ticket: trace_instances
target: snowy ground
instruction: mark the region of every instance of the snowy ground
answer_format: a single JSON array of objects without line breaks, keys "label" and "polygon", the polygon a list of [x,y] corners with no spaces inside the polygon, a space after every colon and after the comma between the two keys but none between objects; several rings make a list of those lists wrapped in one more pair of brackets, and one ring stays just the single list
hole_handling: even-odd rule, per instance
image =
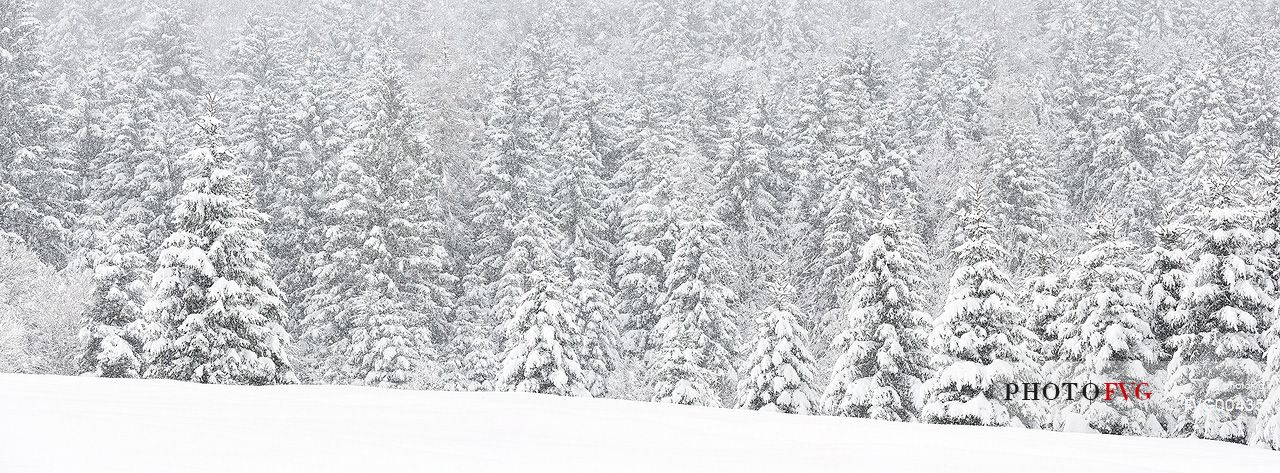
[{"label": "snowy ground", "polygon": [[1034,431],[891,423],[842,418],[798,416],[617,401],[503,393],[412,392],[348,387],[291,386],[258,388],[198,385],[163,381],[129,381],[47,376],[0,375],[0,473],[84,473],[419,472],[772,472],[873,471],[896,472],[1057,472],[1116,471],[1145,472],[1280,472],[1280,453],[1255,448],[1189,439],[1148,439]]}]

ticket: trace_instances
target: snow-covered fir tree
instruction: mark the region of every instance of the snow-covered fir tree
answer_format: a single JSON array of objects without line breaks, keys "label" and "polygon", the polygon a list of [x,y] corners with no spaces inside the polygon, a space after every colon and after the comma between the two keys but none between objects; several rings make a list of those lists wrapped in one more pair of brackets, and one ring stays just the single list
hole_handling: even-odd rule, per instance
[{"label": "snow-covered fir tree", "polygon": [[771,255],[780,250],[786,238],[782,232],[788,225],[787,207],[791,188],[785,168],[781,119],[777,111],[778,106],[760,98],[748,106],[746,111],[734,120],[720,141],[713,166],[715,201],[712,205],[728,229],[726,239],[731,247],[739,280],[731,286],[743,297],[742,303],[747,305],[760,304],[756,295],[765,293],[759,282],[770,269]]},{"label": "snow-covered fir tree", "polygon": [[1044,151],[1028,132],[1021,130],[1011,130],[997,134],[993,144],[983,157],[984,172],[990,176],[993,197],[996,201],[991,223],[1001,230],[1002,244],[1008,250],[1008,269],[1015,274],[1033,271],[1035,262],[1051,254],[1050,241],[1054,224],[1058,223],[1064,198],[1057,184],[1052,178],[1054,171],[1043,157]]},{"label": "snow-covered fir tree", "polygon": [[797,74],[796,66],[808,54],[812,52],[820,42],[814,29],[815,2],[801,1],[770,0],[749,4],[754,7],[751,11],[752,28],[744,30],[756,33],[746,45],[750,57],[757,58],[764,75],[774,83],[785,87]]},{"label": "snow-covered fir tree", "polygon": [[691,216],[678,224],[680,233],[672,258],[666,266],[666,278],[659,312],[661,316],[655,330],[658,345],[648,367],[654,386],[653,401],[692,405],[718,406],[731,395],[736,379],[735,358],[739,333],[730,304],[736,296],[726,284],[730,271],[727,252],[720,235],[725,229],[708,210],[682,206],[683,213]]},{"label": "snow-covered fir tree", "polygon": [[1010,278],[1000,263],[1007,256],[997,240],[997,232],[989,220],[994,213],[987,190],[976,185],[961,190],[974,195],[962,200],[970,204],[958,210],[963,236],[961,243],[953,251],[960,265],[951,278],[949,297],[941,315],[935,319],[929,341],[937,371],[924,384],[924,400],[920,415],[923,422],[955,424],[997,426],[1018,425],[1035,428],[1043,422],[1044,413],[1037,403],[1006,399],[1006,384],[1033,382],[1038,370],[1036,355],[1028,346],[1028,341],[1034,341],[1034,334],[1021,325],[1026,319],[1013,291]]},{"label": "snow-covered fir tree", "polygon": [[1264,339],[1270,345],[1265,354],[1265,378],[1262,385],[1264,396],[1261,403],[1258,407],[1257,418],[1253,427],[1251,443],[1280,451],[1280,323],[1276,317],[1280,316],[1280,307],[1272,317],[1272,325]]},{"label": "snow-covered fir tree", "polygon": [[859,161],[865,162],[868,167],[860,176],[873,208],[895,213],[905,219],[916,221],[915,227],[925,227],[924,222],[919,222],[922,216],[921,207],[922,184],[918,175],[918,151],[911,145],[899,116],[893,114],[891,110],[878,113],[874,118],[875,122],[869,130],[874,136]]},{"label": "snow-covered fir tree", "polygon": [[322,187],[315,178],[321,162],[330,156],[318,156],[310,134],[326,134],[319,115],[327,112],[305,84],[312,81],[322,83],[330,79],[329,75],[305,68],[301,37],[289,30],[290,25],[286,17],[251,14],[245,21],[245,27],[230,44],[229,72],[225,88],[229,90],[226,114],[233,128],[227,132],[240,149],[242,171],[253,181],[257,206],[270,217],[265,245],[275,261],[282,288],[292,299],[300,295],[312,270],[308,256],[315,252],[318,241],[308,230],[317,223],[318,209],[315,197]]},{"label": "snow-covered fir tree", "polygon": [[[486,127],[483,159],[477,172],[476,201],[471,213],[472,232],[477,238],[472,244],[470,267],[471,275],[485,287],[476,287],[489,293],[483,298],[497,300],[524,292],[524,288],[516,289],[517,294],[497,295],[497,285],[504,273],[504,255],[512,248],[516,223],[534,209],[544,212],[548,195],[545,164],[538,159],[544,145],[539,125],[542,121],[534,107],[532,94],[528,89],[528,73],[523,67],[516,67],[505,77],[494,97]],[[500,304],[491,306],[490,320],[498,322],[506,319],[506,310],[511,308]]]},{"label": "snow-covered fir tree", "polygon": [[734,125],[745,109],[748,91],[741,73],[722,74],[718,71],[704,71],[693,78],[692,91],[694,103],[690,117],[692,141],[701,155],[711,157],[711,168],[721,165],[720,161],[723,145],[729,145],[728,151],[732,154],[734,149],[741,150],[744,142],[742,134],[737,132],[741,127]]},{"label": "snow-covered fir tree", "polygon": [[101,178],[108,181],[101,186],[114,192],[112,210],[122,224],[132,226],[147,237],[147,254],[152,257],[172,230],[167,219],[169,202],[179,193],[182,179],[176,159],[199,144],[199,133],[194,131],[197,118],[207,112],[209,93],[206,66],[195,36],[194,26],[187,22],[182,10],[162,8],[139,15],[139,20],[126,34],[114,67],[120,70],[110,93],[115,97],[108,154],[112,156],[110,164],[114,169]]},{"label": "snow-covered fir tree", "polygon": [[616,263],[617,298],[624,339],[624,349],[630,353],[642,353],[651,347],[656,341],[653,331],[660,317],[659,310],[660,298],[664,277],[664,268],[671,250],[673,235],[670,230],[674,223],[667,204],[660,205],[651,202],[649,198],[641,198],[638,204],[626,211]]},{"label": "snow-covered fir tree", "polygon": [[1037,353],[1052,364],[1056,342],[1056,335],[1052,328],[1052,322],[1060,319],[1065,311],[1066,301],[1063,296],[1066,281],[1064,275],[1055,270],[1046,270],[1044,275],[1029,278],[1024,282],[1021,297],[1026,313],[1026,319],[1023,325],[1034,333],[1039,343],[1035,346]]},{"label": "snow-covered fir tree", "polygon": [[147,291],[145,282],[148,260],[140,251],[143,244],[141,234],[125,231],[115,235],[110,244],[93,257],[92,266],[95,285],[92,301],[83,314],[84,320],[80,335],[85,348],[79,360],[82,372],[102,377],[134,378],[140,377],[146,357],[143,348],[146,334],[143,312]]},{"label": "snow-covered fir tree", "polygon": [[[876,58],[873,51],[867,46],[855,45],[848,47],[843,58],[835,65],[804,78],[796,105],[789,123],[785,147],[787,171],[794,186],[789,197],[800,221],[804,222],[818,234],[808,238],[815,253],[822,243],[825,213],[826,193],[836,186],[841,175],[833,167],[853,125],[849,122],[859,116],[863,107],[858,100],[880,101],[887,97],[888,71]],[[842,197],[829,202],[843,202]]]},{"label": "snow-covered fir tree", "polygon": [[447,250],[444,245],[445,226],[441,198],[444,177],[438,174],[440,158],[423,136],[424,109],[416,100],[403,65],[394,49],[371,62],[363,80],[366,99],[362,110],[350,128],[357,138],[351,144],[372,164],[373,175],[381,184],[381,205],[388,219],[384,226],[388,243],[402,253],[398,256],[401,279],[395,282],[412,300],[425,326],[430,329],[433,340],[439,339],[450,310],[454,305],[452,289],[457,280],[446,271]]},{"label": "snow-covered fir tree", "polygon": [[570,263],[570,284],[567,291],[580,319],[581,326],[580,358],[589,389],[593,396],[602,397],[608,394],[608,379],[620,366],[620,336],[616,326],[617,314],[612,289],[607,283],[607,275],[598,269],[599,263],[583,257],[576,257]]},{"label": "snow-covered fir tree", "polygon": [[624,340],[624,348],[628,353],[642,354],[657,342],[653,331],[659,319],[659,296],[665,276],[664,269],[673,252],[675,219],[671,208],[673,195],[671,169],[681,157],[680,153],[685,144],[672,128],[674,123],[663,97],[637,97],[638,105],[626,117],[623,148],[628,150],[621,158],[619,166],[613,177],[610,210],[616,213],[616,231],[618,235],[614,268],[618,302]]},{"label": "snow-covered fir tree", "polygon": [[39,21],[33,16],[31,3],[26,0],[6,0],[0,4],[0,45],[0,76],[4,77],[0,93],[0,148],[0,232],[7,236],[17,237],[49,263],[61,266],[68,253],[69,229],[72,219],[69,199],[75,185],[72,164],[60,154],[54,133],[59,113],[52,103],[53,91],[48,62],[41,48],[43,30]]},{"label": "snow-covered fir tree", "polygon": [[304,292],[308,313],[302,322],[305,339],[313,352],[316,379],[384,386],[434,382],[423,378],[437,362],[433,342],[442,336],[452,303],[453,277],[444,271],[445,257],[436,191],[439,177],[434,175],[429,153],[419,134],[416,107],[407,94],[401,68],[390,52],[373,63],[364,76],[361,107],[350,129],[355,138],[329,167],[329,184],[321,217],[325,232],[312,283]]},{"label": "snow-covered fir tree", "polygon": [[[287,185],[295,194],[280,193],[284,206],[276,208],[281,213],[273,218],[270,227],[274,236],[266,242],[268,251],[278,254],[281,287],[294,303],[289,306],[297,335],[305,335],[310,329],[301,327],[301,322],[307,320],[312,307],[309,303],[316,270],[326,263],[325,258],[328,235],[314,229],[327,227],[326,218],[333,215],[326,205],[336,197],[331,193],[337,189],[338,172],[346,158],[343,153],[355,137],[347,127],[355,118],[346,105],[354,100],[358,88],[352,86],[354,79],[342,69],[346,67],[333,58],[334,52],[325,50],[308,50],[298,65],[308,79],[299,83],[296,91],[297,110],[292,119],[297,121],[297,168],[285,172]],[[299,336],[295,345],[298,366],[306,378],[315,378],[317,358],[323,352],[311,346],[311,337]]]},{"label": "snow-covered fir tree", "polygon": [[1056,119],[1065,125],[1062,138],[1071,175],[1067,187],[1075,204],[1087,210],[1096,210],[1097,204],[1105,202],[1113,174],[1129,169],[1136,157],[1129,144],[1131,136],[1129,96],[1141,66],[1138,50],[1137,25],[1133,17],[1122,12],[1122,6],[1114,1],[1060,6],[1042,17],[1054,33],[1052,40],[1057,42],[1052,51],[1056,69],[1049,93],[1051,97],[1041,120]]},{"label": "snow-covered fir tree", "polygon": [[575,66],[567,78],[565,97],[558,136],[547,152],[551,157],[550,204],[548,209],[557,220],[557,226],[564,235],[567,253],[600,262],[606,261],[613,253],[608,217],[606,213],[605,200],[609,191],[606,180],[605,155],[610,152],[611,143],[601,142],[600,131],[595,129],[597,118],[593,109],[599,105],[600,98],[596,97],[598,84]]},{"label": "snow-covered fir tree", "polygon": [[[202,112],[203,102],[210,89],[207,66],[196,36],[195,25],[190,23],[189,11],[179,8],[164,7],[147,13],[125,41],[127,67],[133,67],[137,78],[147,78],[152,79],[141,85],[157,95],[163,104],[162,113],[178,119],[195,119]],[[184,130],[173,130],[178,134]]]},{"label": "snow-covered fir tree", "polygon": [[1167,341],[1173,334],[1173,329],[1168,321],[1168,316],[1179,308],[1181,299],[1188,282],[1191,261],[1183,249],[1181,229],[1173,225],[1159,227],[1154,230],[1157,243],[1143,259],[1141,268],[1145,276],[1141,293],[1144,299],[1150,306],[1149,323],[1154,337],[1158,344],[1160,359],[1167,362],[1172,350]]},{"label": "snow-covered fir tree", "polygon": [[235,115],[232,119],[233,127],[227,134],[242,148],[246,174],[253,176],[258,199],[264,205],[274,206],[278,197],[271,194],[284,191],[282,171],[289,168],[289,153],[295,152],[296,131],[290,116],[294,113],[292,95],[299,85],[296,75],[299,65],[297,55],[299,48],[290,42],[292,38],[284,31],[283,18],[251,15],[240,35],[233,39],[228,62],[231,69],[226,87],[232,91],[227,109]]},{"label": "snow-covered fir tree", "polygon": [[933,142],[941,144],[947,149],[955,149],[961,141],[980,141],[984,135],[981,114],[985,111],[993,72],[986,62],[988,50],[983,42],[953,17],[942,20],[913,41],[906,76],[903,81],[906,86],[905,106],[908,110],[913,141],[917,145]]},{"label": "snow-covered fir tree", "polygon": [[581,352],[584,339],[577,301],[565,293],[569,284],[556,252],[552,251],[554,230],[539,212],[533,212],[516,226],[517,237],[508,256],[508,264],[503,280],[503,290],[510,293],[521,288],[523,292],[502,303],[512,313],[502,327],[507,336],[507,345],[503,355],[502,370],[498,373],[497,386],[502,390],[564,395],[589,396],[591,386],[600,380],[582,369]]},{"label": "snow-covered fir tree", "polygon": [[[1271,314],[1270,327],[1263,335],[1262,341],[1267,348],[1264,354],[1264,360],[1263,401],[1259,408],[1253,430],[1252,443],[1280,451],[1280,300]],[[1273,280],[1280,284],[1280,234],[1280,202],[1274,199],[1280,195],[1280,173],[1274,170],[1269,173],[1270,189],[1267,195],[1271,198],[1261,225],[1264,229],[1264,242],[1270,246],[1271,269]]]},{"label": "snow-covered fir tree", "polygon": [[748,228],[768,234],[776,230],[781,222],[788,188],[782,163],[780,125],[773,109],[775,105],[758,99],[742,116],[734,120],[727,133],[719,143],[719,152],[716,158],[716,200],[714,204],[720,218],[728,228],[740,232]]},{"label": "snow-covered fir tree", "polygon": [[1118,67],[1124,68],[1109,77],[1116,89],[1098,104],[1098,118],[1101,122],[1100,132],[1086,166],[1089,179],[1083,183],[1086,191],[1100,204],[1099,208],[1108,210],[1126,234],[1141,236],[1160,220],[1168,193],[1158,178],[1158,173],[1172,165],[1174,148],[1168,133],[1173,125],[1172,113],[1167,104],[1171,101],[1169,86],[1161,76],[1142,75],[1134,59],[1122,55]]},{"label": "snow-covered fir tree", "polygon": [[918,264],[920,251],[910,234],[911,230],[905,223],[891,217],[876,221],[870,237],[861,249],[861,256],[849,280],[848,328],[836,338],[830,348],[838,354],[829,382],[823,394],[822,407],[826,414],[897,421],[913,421],[918,418],[917,393],[921,382],[929,375],[927,338],[929,331],[929,317],[924,311],[924,301],[918,291],[922,284]]},{"label": "snow-covered fir tree", "polygon": [[829,340],[843,328],[844,310],[849,306],[842,297],[859,260],[859,247],[869,234],[873,211],[872,183],[879,177],[873,165],[883,149],[883,120],[887,114],[880,110],[888,106],[888,72],[870,47],[859,44],[847,49],[833,69],[821,79],[832,84],[826,94],[830,95],[831,123],[818,125],[832,128],[822,133],[816,133],[818,137],[827,136],[832,142],[828,145],[804,146],[820,153],[805,160],[818,176],[812,186],[819,195],[814,226],[821,236],[815,252],[817,256],[813,277],[817,279],[815,311],[820,320],[815,334],[821,343]]},{"label": "snow-covered fir tree", "polygon": [[180,160],[185,178],[170,217],[174,231],[164,242],[144,312],[156,333],[147,343],[146,376],[206,383],[259,385],[297,382],[288,354],[290,338],[283,325],[284,302],[272,276],[269,260],[261,244],[264,216],[249,204],[250,195],[244,178],[231,171],[231,156],[225,146],[210,144],[189,152]]},{"label": "snow-covered fir tree", "polygon": [[494,284],[495,290],[493,304],[497,314],[509,314],[520,302],[531,288],[535,273],[549,274],[564,271],[562,244],[563,237],[542,212],[538,210],[533,210],[519,221],[513,230],[514,239],[504,258],[499,280]]},{"label": "snow-covered fir tree", "polygon": [[1211,103],[1202,111],[1194,133],[1188,138],[1187,155],[1180,168],[1181,178],[1192,184],[1180,188],[1181,193],[1177,197],[1178,210],[1184,220],[1189,219],[1188,224],[1202,225],[1208,223],[1200,220],[1211,209],[1220,207],[1237,206],[1242,203],[1233,188],[1241,183],[1243,170],[1242,153],[1234,152],[1241,147],[1232,131],[1233,125],[1223,112],[1220,105]]},{"label": "snow-covered fir tree", "polygon": [[453,320],[454,324],[451,337],[445,346],[444,361],[442,367],[441,387],[448,390],[465,391],[486,391],[494,389],[494,380],[499,372],[502,352],[495,341],[493,332],[501,328],[490,320],[491,314],[484,302],[487,292],[483,283],[468,274],[461,283]]},{"label": "snow-covered fir tree", "polygon": [[[477,238],[472,265],[475,275],[490,283],[497,282],[503,271],[502,255],[511,247],[515,225],[532,211],[547,212],[551,210],[553,163],[561,164],[557,153],[567,153],[575,145],[552,142],[557,131],[551,122],[564,118],[567,123],[581,122],[590,98],[585,83],[577,84],[576,102],[567,106],[577,108],[578,117],[561,117],[559,113],[567,83],[568,59],[559,46],[551,25],[542,23],[520,43],[515,65],[502,71],[494,92],[484,132],[482,161],[478,170],[476,200],[470,220]],[[494,307],[495,313],[506,313],[509,307]],[[581,166],[572,159],[568,159],[565,166]],[[591,152],[596,150],[589,148],[580,151]],[[580,76],[575,80],[586,80]]]},{"label": "snow-covered fir tree", "polygon": [[667,266],[674,250],[677,220],[673,211],[675,169],[698,150],[696,124],[683,101],[690,100],[691,69],[686,67],[697,62],[701,53],[696,40],[707,39],[690,20],[697,14],[690,4],[645,1],[635,5],[637,39],[633,48],[638,68],[631,86],[621,98],[625,113],[621,121],[618,166],[611,179],[611,194],[608,205],[617,236],[614,270],[624,349],[630,355],[640,357],[658,345],[660,336],[655,329],[661,316],[659,308]]},{"label": "snow-covered fir tree", "polygon": [[815,386],[815,363],[808,344],[808,332],[798,321],[799,308],[793,301],[795,289],[781,287],[771,280],[766,286],[771,303],[756,316],[754,334],[741,352],[748,355],[741,371],[737,394],[736,408],[808,415],[819,413],[819,398]]},{"label": "snow-covered fir tree", "polygon": [[110,35],[106,7],[103,3],[95,0],[69,0],[62,3],[61,7],[49,22],[47,33],[49,50],[59,52],[57,56],[50,57],[60,87],[64,87],[82,76],[94,59],[103,48],[102,40]]},{"label": "snow-covered fir tree", "polygon": [[[382,227],[372,225],[379,203],[375,200],[380,193],[369,171],[352,157],[347,157],[338,170],[325,212],[326,238],[313,284],[306,292],[307,315],[302,324],[306,341],[315,352],[310,355],[316,365],[311,377],[331,383],[353,382],[384,386],[408,384],[428,353],[430,335],[409,294],[400,291],[397,282],[403,278],[397,256],[389,251],[398,248],[380,239],[387,236]],[[378,245],[365,245],[372,240]]]},{"label": "snow-covered fir tree", "polygon": [[1253,411],[1226,410],[1227,403],[1238,406],[1257,399],[1262,382],[1264,349],[1261,336],[1267,329],[1275,301],[1267,291],[1272,282],[1260,250],[1261,241],[1254,227],[1257,217],[1248,209],[1211,209],[1203,218],[1208,224],[1191,236],[1197,256],[1193,264],[1177,310],[1165,316],[1174,331],[1168,342],[1174,351],[1169,367],[1168,391],[1171,398],[1199,400],[1186,409],[1180,403],[1169,408],[1176,409],[1170,434],[1239,443],[1247,442]]},{"label": "snow-covered fir tree", "polygon": [[578,318],[576,305],[564,295],[565,278],[558,268],[550,267],[547,274],[537,270],[527,276],[529,288],[513,308],[511,317],[504,326],[508,344],[497,379],[497,387],[501,390],[575,396],[590,396],[589,379],[582,367],[579,354],[582,341],[581,322]]},{"label": "snow-covered fir tree", "polygon": [[62,123],[63,136],[71,136],[67,149],[68,157],[74,165],[74,173],[80,179],[73,195],[73,212],[76,216],[71,241],[73,248],[72,263],[90,261],[92,251],[103,247],[110,238],[104,232],[118,222],[108,211],[110,180],[103,177],[120,168],[113,168],[111,160],[114,156],[107,153],[110,132],[112,100],[109,96],[114,78],[107,58],[98,54],[77,79],[78,84],[71,93],[70,104],[65,108]]},{"label": "snow-covered fir tree", "polygon": [[[823,195],[823,218],[820,225],[822,236],[818,259],[819,297],[816,307],[823,313],[818,325],[823,332],[838,331],[843,325],[841,312],[847,301],[841,298],[847,293],[843,290],[852,276],[860,257],[859,246],[870,232],[871,222],[870,203],[865,191],[853,177],[847,176],[840,180],[832,190]],[[823,340],[830,338],[829,333],[819,333]]]},{"label": "snow-covered fir tree", "polygon": [[[1149,304],[1141,297],[1142,274],[1137,270],[1136,246],[1129,240],[1116,236],[1116,230],[1099,223],[1091,231],[1094,245],[1075,259],[1068,274],[1062,296],[1067,305],[1061,318],[1052,322],[1057,360],[1054,371],[1057,378],[1076,382],[1101,384],[1118,381],[1138,381],[1151,379],[1147,367],[1156,360],[1158,347],[1150,328]],[[1153,403],[1126,397],[1104,401],[1077,396],[1074,401],[1067,400],[1063,412],[1084,416],[1091,428],[1103,433],[1121,435],[1156,435],[1151,426]]]},{"label": "snow-covered fir tree", "polygon": [[608,191],[602,155],[609,152],[610,143],[602,143],[598,130],[593,130],[593,110],[599,99],[594,96],[596,90],[578,68],[571,68],[568,72],[559,138],[552,146],[552,154],[556,156],[551,194],[552,210],[563,238],[563,253],[570,283],[566,291],[579,313],[582,323],[581,361],[593,396],[604,396],[607,391],[606,380],[619,365],[620,337],[617,329],[618,315],[609,270],[609,259],[613,254],[604,200]]}]

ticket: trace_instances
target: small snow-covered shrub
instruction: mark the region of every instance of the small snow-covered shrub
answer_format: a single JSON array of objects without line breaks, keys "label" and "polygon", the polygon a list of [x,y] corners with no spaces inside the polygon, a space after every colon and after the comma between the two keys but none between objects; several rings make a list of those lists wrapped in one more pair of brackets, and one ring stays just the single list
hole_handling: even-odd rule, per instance
[{"label": "small snow-covered shrub", "polygon": [[21,244],[13,241],[0,241],[0,372],[77,375],[76,357],[79,351],[78,330],[78,319],[92,289],[89,275],[79,267],[72,266],[62,270],[57,270],[41,262],[36,254]]}]

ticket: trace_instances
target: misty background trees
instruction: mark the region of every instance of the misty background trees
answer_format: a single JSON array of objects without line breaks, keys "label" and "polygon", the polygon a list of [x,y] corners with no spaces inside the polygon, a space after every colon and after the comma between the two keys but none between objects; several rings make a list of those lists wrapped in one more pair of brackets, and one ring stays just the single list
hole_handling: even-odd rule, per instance
[{"label": "misty background trees", "polygon": [[[0,0],[0,370],[253,384],[307,382],[429,389],[513,390],[915,421],[1069,429],[1076,425],[1114,434],[1188,436],[1280,446],[1280,198],[1280,7],[1265,1],[890,2],[877,0],[429,1],[216,2]],[[998,399],[1001,382],[1151,381],[1160,402],[1026,405]]]}]

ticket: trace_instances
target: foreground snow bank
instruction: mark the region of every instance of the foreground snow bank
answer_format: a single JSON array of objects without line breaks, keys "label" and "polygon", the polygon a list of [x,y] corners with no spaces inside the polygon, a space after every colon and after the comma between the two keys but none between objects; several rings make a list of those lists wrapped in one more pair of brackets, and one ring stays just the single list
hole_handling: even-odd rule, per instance
[{"label": "foreground snow bank", "polygon": [[1023,430],[906,424],[828,417],[811,417],[618,401],[504,393],[416,392],[347,387],[285,386],[260,388],[198,385],[174,382],[15,375],[0,375],[0,473],[227,472],[532,472],[803,472],[852,471],[917,472],[1078,472],[1087,471],[1202,472],[1215,471],[1280,472],[1280,453],[1238,445],[1186,439],[1147,439]]}]

